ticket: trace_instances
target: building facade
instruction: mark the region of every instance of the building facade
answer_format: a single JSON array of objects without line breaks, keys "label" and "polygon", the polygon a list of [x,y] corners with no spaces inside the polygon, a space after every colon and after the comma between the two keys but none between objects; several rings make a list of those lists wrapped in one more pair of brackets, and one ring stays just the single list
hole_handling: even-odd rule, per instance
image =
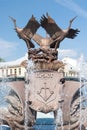
[{"label": "building facade", "polygon": [[27,59],[27,55],[25,55],[25,56],[21,58],[14,61],[6,62],[0,62],[0,78],[7,77],[24,77],[25,75],[26,69]]},{"label": "building facade", "polygon": [[80,68],[79,67],[78,61],[74,59],[68,57],[64,57],[66,58],[62,59],[62,62],[65,64],[64,69],[64,76],[67,77],[79,77]]}]

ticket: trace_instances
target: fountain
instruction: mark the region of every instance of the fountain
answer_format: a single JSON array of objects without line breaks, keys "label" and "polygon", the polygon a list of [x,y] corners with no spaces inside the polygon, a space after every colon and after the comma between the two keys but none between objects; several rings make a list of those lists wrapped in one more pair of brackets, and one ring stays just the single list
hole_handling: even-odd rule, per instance
[{"label": "fountain", "polygon": [[[84,85],[82,78],[80,82],[79,78],[65,77],[64,74],[64,63],[58,59],[58,49],[61,42],[64,38],[69,38],[73,39],[79,33],[79,29],[73,29],[72,30],[71,25],[73,21],[76,17],[70,20],[70,24],[67,30],[62,30],[51,17],[50,17],[47,12],[47,16],[43,15],[40,20],[40,24],[32,14],[32,16],[27,24],[24,28],[20,30],[16,25],[16,21],[14,18],[10,17],[14,24],[15,28],[16,31],[19,37],[25,41],[28,48],[28,61],[26,69],[25,80],[20,80],[22,81],[16,80],[13,82],[11,79],[10,81],[6,83],[11,86],[14,91],[14,95],[11,91],[6,98],[9,104],[8,111],[7,115],[3,114],[3,124],[7,124],[5,122],[5,120],[12,130],[24,130],[38,129],[42,130],[44,129],[43,125],[39,129],[37,121],[37,112],[41,112],[46,114],[52,112],[53,112],[54,116],[54,122],[55,128],[51,126],[50,130],[52,129],[61,130],[76,130],[80,129],[81,130],[83,125],[86,129],[86,121],[83,121],[82,115],[83,116],[86,112],[86,102],[85,104],[86,98],[84,98],[83,93],[86,92],[86,80]],[[39,28],[40,27],[44,28],[48,35],[45,38],[36,33],[36,32]],[[37,43],[39,46],[39,48],[37,48]],[[82,90],[85,89],[85,91]],[[34,126],[36,125],[37,127]],[[47,127],[46,130],[48,129]]]}]

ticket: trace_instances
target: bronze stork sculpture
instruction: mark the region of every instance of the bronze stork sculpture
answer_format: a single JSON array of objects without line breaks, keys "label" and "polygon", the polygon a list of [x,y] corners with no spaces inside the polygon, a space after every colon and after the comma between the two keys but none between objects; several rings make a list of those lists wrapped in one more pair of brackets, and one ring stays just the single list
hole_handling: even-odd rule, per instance
[{"label": "bronze stork sculpture", "polygon": [[32,56],[36,59],[44,59],[44,57],[46,57],[45,59],[47,58],[48,61],[56,60],[58,57],[57,58],[58,51],[57,53],[57,48],[59,48],[60,42],[64,40],[62,39],[69,38],[74,39],[77,35],[79,32],[79,30],[77,29],[72,29],[71,27],[72,23],[75,19],[77,17],[75,17],[70,20],[68,28],[65,30],[61,29],[56,23],[48,14],[47,12],[47,16],[43,15],[40,20],[40,26],[46,30],[47,34],[50,34],[48,35],[50,36],[45,38],[38,34],[34,34],[34,36],[32,38],[40,47],[39,53],[40,51],[43,52],[43,56],[41,58],[41,55],[37,55],[37,57]]},{"label": "bronze stork sculpture", "polygon": [[[56,23],[48,14],[47,12],[46,16],[44,15],[41,17],[40,22],[40,23],[37,21],[33,15],[32,16],[25,27],[23,28],[18,28],[16,24],[16,20],[14,18],[10,17],[14,24],[15,29],[19,37],[19,38],[23,39],[26,43],[28,48],[28,57],[29,59],[33,59],[36,63],[38,60],[41,61],[50,62],[58,59],[58,52],[57,48],[59,48],[60,42],[64,40],[63,39],[67,38],[71,38],[72,39],[76,37],[79,32],[79,31],[80,30],[71,28],[72,23],[76,17],[75,16],[72,20],[71,18],[68,28],[65,30],[61,29]],[[45,38],[38,34],[36,32],[40,26],[45,29],[45,30],[49,35],[50,36]],[[34,41],[38,44],[40,48],[38,49],[32,49],[34,50],[30,49],[35,47],[35,46],[33,42]]]},{"label": "bronze stork sculpture", "polygon": [[31,39],[36,32],[37,30],[40,26],[39,22],[37,21],[33,15],[32,16],[25,27],[23,28],[21,28],[17,27],[16,22],[16,20],[12,17],[10,17],[14,24],[14,27],[16,28],[14,28],[17,33],[17,34],[19,38],[24,40],[26,42],[28,49],[33,48],[36,46],[32,43]]},{"label": "bronze stork sculpture", "polygon": [[77,29],[72,29],[71,27],[72,23],[75,19],[77,17],[74,17],[74,18],[70,20],[68,28],[65,30],[61,29],[56,23],[48,14],[47,12],[47,17],[44,15],[42,16],[40,22],[41,26],[45,29],[48,34],[49,34],[53,41],[53,43],[50,43],[50,47],[53,48],[57,49],[58,47],[59,49],[60,42],[65,38],[71,38],[72,39],[76,37],[79,32],[79,30]]}]

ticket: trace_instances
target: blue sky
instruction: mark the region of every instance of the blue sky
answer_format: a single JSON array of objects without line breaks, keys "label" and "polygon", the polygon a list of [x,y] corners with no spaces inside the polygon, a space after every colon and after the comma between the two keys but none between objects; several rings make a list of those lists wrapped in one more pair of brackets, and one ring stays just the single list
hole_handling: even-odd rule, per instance
[{"label": "blue sky", "polygon": [[[15,18],[17,23],[17,26],[22,28],[26,25],[32,14],[35,16],[38,21],[40,20],[41,16],[47,12],[49,13],[49,14],[63,30],[67,28],[69,24],[69,20],[75,16],[78,16],[73,23],[72,26],[72,28],[76,29],[77,27],[80,31],[79,35],[74,39],[63,39],[65,40],[61,42],[59,52],[59,56],[62,57],[67,56],[75,58],[81,57],[80,56],[82,53],[86,59],[87,57],[87,0],[13,0],[0,0],[0,57],[4,58],[6,61],[10,61],[15,60],[23,56],[24,56],[27,51],[27,48],[25,42],[21,39],[19,39],[15,31],[14,32],[14,27],[12,22],[9,18],[9,16],[11,16]],[[45,35],[44,34],[43,30],[40,30],[40,34],[43,35]]]}]

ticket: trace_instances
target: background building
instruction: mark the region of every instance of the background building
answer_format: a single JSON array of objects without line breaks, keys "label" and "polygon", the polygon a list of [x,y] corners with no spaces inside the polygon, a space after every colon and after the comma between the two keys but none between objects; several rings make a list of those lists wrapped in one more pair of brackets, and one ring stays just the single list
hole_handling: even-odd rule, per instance
[{"label": "background building", "polygon": [[26,68],[27,58],[28,60],[27,55],[25,55],[25,56],[21,58],[14,61],[6,62],[0,62],[0,78],[5,77],[24,77],[25,76]]},{"label": "background building", "polygon": [[80,70],[78,60],[73,59],[68,57],[65,57],[62,61],[64,64],[65,62],[64,73],[65,77],[78,77],[79,75]]}]

